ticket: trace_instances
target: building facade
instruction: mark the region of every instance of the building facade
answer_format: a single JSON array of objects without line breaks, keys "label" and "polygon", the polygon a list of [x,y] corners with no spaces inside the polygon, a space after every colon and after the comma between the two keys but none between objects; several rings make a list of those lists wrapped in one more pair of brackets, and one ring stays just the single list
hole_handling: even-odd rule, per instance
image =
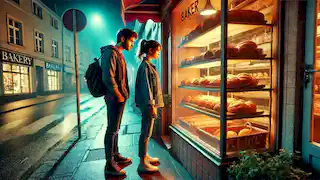
[{"label": "building facade", "polygon": [[[39,95],[46,95],[56,93],[75,91],[74,39],[72,32],[64,28],[61,18],[58,15],[39,0],[1,0],[2,8],[3,9],[0,13],[0,40],[1,60],[0,83],[1,81],[0,92],[0,96],[5,100],[1,103],[33,97]],[[79,62],[79,66],[83,75],[88,64],[86,62]],[[80,59],[84,59],[91,52],[83,52],[79,51]],[[82,87],[85,87],[82,81]]]}]

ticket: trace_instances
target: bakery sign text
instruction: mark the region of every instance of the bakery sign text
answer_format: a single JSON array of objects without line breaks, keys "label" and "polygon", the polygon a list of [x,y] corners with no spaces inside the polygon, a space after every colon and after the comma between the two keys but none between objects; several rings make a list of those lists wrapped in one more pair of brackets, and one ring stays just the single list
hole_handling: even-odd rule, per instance
[{"label": "bakery sign text", "polygon": [[51,70],[57,71],[61,71],[62,70],[62,66],[60,65],[47,62],[45,64],[45,68]]},{"label": "bakery sign text", "polygon": [[195,0],[192,4],[188,6],[188,8],[181,12],[181,20],[183,21],[187,18],[188,18],[193,15],[197,12],[199,12],[198,8],[199,0]]},{"label": "bakery sign text", "polygon": [[2,61],[4,61],[14,63],[26,65],[31,66],[33,66],[33,59],[32,57],[24,56],[26,55],[17,54],[13,52],[10,52],[1,50],[1,57]]}]

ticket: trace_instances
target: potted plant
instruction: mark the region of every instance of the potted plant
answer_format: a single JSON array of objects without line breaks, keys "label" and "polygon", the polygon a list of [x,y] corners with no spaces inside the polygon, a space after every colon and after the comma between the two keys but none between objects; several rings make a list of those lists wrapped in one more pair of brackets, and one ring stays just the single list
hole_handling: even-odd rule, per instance
[{"label": "potted plant", "polygon": [[270,153],[259,153],[252,151],[241,152],[240,161],[238,162],[233,162],[233,163],[228,170],[229,176],[230,179],[243,180],[278,180],[305,179],[312,174],[308,173],[298,168],[294,167],[294,161],[301,158],[296,155],[285,150],[281,149],[280,151],[272,156]]}]

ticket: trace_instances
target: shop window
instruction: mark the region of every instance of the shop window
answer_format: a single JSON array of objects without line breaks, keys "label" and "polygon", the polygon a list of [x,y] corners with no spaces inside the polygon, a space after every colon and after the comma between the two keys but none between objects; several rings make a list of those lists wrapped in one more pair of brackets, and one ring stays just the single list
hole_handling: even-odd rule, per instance
[{"label": "shop window", "polygon": [[[320,74],[319,72],[315,72],[313,78],[314,76],[313,93],[314,91],[313,98],[313,115],[311,125],[311,138],[314,143],[315,141],[317,145],[320,146],[320,89],[319,91],[320,85]],[[316,70],[320,70],[320,1],[317,1],[316,25],[316,29],[315,52],[314,66]]]},{"label": "shop window", "polygon": [[55,91],[59,90],[59,82],[58,71],[47,70],[49,71],[47,71],[48,81],[48,87],[49,91]]},{"label": "shop window", "polygon": [[37,3],[33,2],[33,14],[37,16],[42,19],[43,19],[42,13],[42,9]]},{"label": "shop window", "polygon": [[58,20],[55,18],[51,16],[50,17],[50,22],[51,26],[57,29],[58,29]]},{"label": "shop window", "polygon": [[44,37],[43,33],[41,33],[37,31],[35,33],[35,51],[40,52],[44,52]]},{"label": "shop window", "polygon": [[58,51],[58,42],[54,40],[52,40],[52,57],[58,58],[59,57],[58,54],[59,56]]},{"label": "shop window", "polygon": [[3,74],[4,94],[6,95],[13,94],[17,94],[30,93],[30,80],[29,67],[20,65],[11,64],[7,63],[3,63]]},{"label": "shop window", "polygon": [[22,23],[17,21],[10,18],[8,18],[8,41],[13,44],[20,45],[22,46],[23,45],[22,34],[23,36],[22,29]]},{"label": "shop window", "polygon": [[[265,150],[271,149],[275,144],[273,136],[275,129],[271,124],[276,124],[276,99],[274,86],[276,82],[276,58],[271,56],[276,52],[273,40],[276,36],[273,30],[276,19],[273,18],[277,5],[275,0],[238,1],[231,1],[226,11],[228,15],[227,40],[225,59],[222,55],[222,43],[221,36],[223,32],[221,25],[221,0],[183,0],[171,13],[172,20],[171,29],[172,34],[171,61],[172,114],[173,120],[173,127],[187,135],[196,143],[216,155],[222,157],[238,155],[240,151],[252,149]],[[226,128],[226,139],[221,139],[220,132]],[[205,12],[200,13],[205,7],[212,9]],[[221,106],[225,109],[225,117],[221,113]],[[221,121],[225,122],[224,127],[220,126]],[[224,148],[220,147],[223,140]],[[226,82],[224,87],[221,82]]]}]

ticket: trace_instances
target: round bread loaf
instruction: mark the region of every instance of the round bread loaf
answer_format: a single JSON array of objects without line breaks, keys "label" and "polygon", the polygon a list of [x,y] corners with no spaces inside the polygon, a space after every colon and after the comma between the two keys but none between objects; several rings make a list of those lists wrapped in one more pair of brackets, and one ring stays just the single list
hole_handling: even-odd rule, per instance
[{"label": "round bread loaf", "polygon": [[245,111],[249,114],[251,114],[256,113],[257,109],[256,104],[251,101],[246,101],[245,103],[247,106],[247,110]]},{"label": "round bread loaf", "polygon": [[192,99],[192,97],[190,96],[185,96],[182,101],[188,103],[190,103]]},{"label": "round bread loaf", "polygon": [[246,136],[251,134],[252,130],[246,128],[241,130],[240,130],[238,134],[238,136]]},{"label": "round bread loaf", "polygon": [[237,45],[237,49],[238,48],[240,52],[243,51],[249,50],[253,50],[257,49],[257,44],[252,41],[245,41],[240,43]]}]

